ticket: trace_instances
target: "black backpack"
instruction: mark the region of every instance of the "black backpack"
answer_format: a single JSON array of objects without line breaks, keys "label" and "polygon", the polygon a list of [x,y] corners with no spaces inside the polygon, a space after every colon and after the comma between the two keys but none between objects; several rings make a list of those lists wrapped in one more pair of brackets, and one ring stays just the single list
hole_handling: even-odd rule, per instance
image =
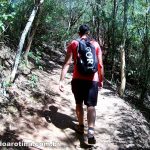
[{"label": "black backpack", "polygon": [[89,39],[81,39],[76,41],[80,42],[79,43],[77,49],[77,59],[76,64],[77,62],[77,68],[80,73],[86,75],[91,75],[95,73],[96,71],[97,73],[98,67],[98,62],[97,58],[96,51],[95,47],[91,44]]}]

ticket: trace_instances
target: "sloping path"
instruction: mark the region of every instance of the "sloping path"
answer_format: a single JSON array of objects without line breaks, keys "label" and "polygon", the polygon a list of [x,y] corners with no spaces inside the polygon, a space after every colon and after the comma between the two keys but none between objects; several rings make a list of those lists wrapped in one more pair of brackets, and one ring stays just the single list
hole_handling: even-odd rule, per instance
[{"label": "sloping path", "polygon": [[[11,91],[15,96],[13,104],[17,107],[14,110],[14,105],[8,107],[10,112],[9,115],[3,116],[0,130],[1,132],[0,137],[4,143],[5,141],[12,142],[26,142],[27,147],[16,147],[12,149],[29,150],[48,150],[52,149],[59,150],[91,149],[104,150],[127,150],[125,149],[141,150],[150,149],[150,123],[148,123],[139,111],[133,108],[126,102],[123,99],[119,98],[107,83],[105,83],[104,88],[99,91],[98,104],[96,108],[97,114],[96,125],[95,129],[96,133],[97,144],[92,147],[83,142],[85,140],[86,142],[86,128],[84,137],[78,134],[73,130],[73,126],[77,123],[75,112],[75,105],[73,96],[71,90],[70,81],[71,83],[71,74],[68,72],[65,82],[66,87],[64,93],[61,93],[58,88],[59,76],[60,76],[61,66],[57,64],[56,65],[53,61],[49,61],[49,67],[56,66],[49,70],[48,69],[40,71],[36,69],[31,72],[37,75],[39,79],[38,84],[36,88],[32,88],[28,86],[26,78],[24,76],[20,76],[16,82],[19,89],[14,86]],[[84,107],[85,113],[85,123],[86,121],[86,107]],[[59,54],[57,59],[61,59]],[[5,148],[1,146],[0,148],[3,150]]]},{"label": "sloping path", "polygon": [[[113,90],[110,88],[106,82],[104,88],[99,91],[99,95],[98,104],[96,108],[97,113],[96,128],[96,135],[97,143],[94,147],[94,149],[103,150],[107,150],[130,149],[150,149],[150,125],[145,119],[140,112],[131,107],[127,102],[117,96]],[[58,93],[54,96],[55,104],[49,106],[54,106],[58,108],[57,112],[52,110],[51,111],[50,116],[51,124],[54,128],[49,135],[51,140],[55,140],[60,143],[60,147],[65,147],[65,149],[77,149],[89,147],[85,144],[83,144],[83,138],[86,138],[81,136],[77,134],[71,129],[74,123],[76,123],[74,98],[71,92],[70,82],[71,80],[71,75],[69,74],[67,75],[65,92],[63,93],[59,92],[58,85],[60,70],[56,69],[58,70],[53,70],[53,75],[49,76],[50,80],[50,84],[47,88],[47,92],[49,90],[54,93]],[[85,123],[86,121],[86,106],[85,108]],[[44,81],[41,80],[43,84]]]}]

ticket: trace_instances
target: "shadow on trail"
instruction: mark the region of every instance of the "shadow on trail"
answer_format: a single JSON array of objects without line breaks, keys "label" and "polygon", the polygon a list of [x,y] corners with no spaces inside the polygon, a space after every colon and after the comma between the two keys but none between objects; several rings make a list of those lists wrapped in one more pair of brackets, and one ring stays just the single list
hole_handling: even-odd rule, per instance
[{"label": "shadow on trail", "polygon": [[[113,149],[124,150],[128,149],[131,150],[146,150],[150,149],[150,132],[149,115],[149,111],[140,104],[138,99],[135,99],[131,97],[126,97],[122,99],[118,96],[116,91],[112,89],[111,84],[107,83],[104,84],[104,88],[100,95],[106,97],[104,98],[109,100],[101,103],[105,106],[104,112],[102,111],[98,111],[100,112],[98,117],[96,118],[98,119],[100,123],[98,131],[99,136],[104,142],[102,143],[113,143],[112,145],[117,147]],[[103,144],[106,148],[108,146],[104,144]],[[105,128],[103,125],[104,123],[106,126]],[[101,127],[100,125],[102,125],[102,129]]]},{"label": "shadow on trail", "polygon": [[43,117],[45,117],[46,121],[50,123],[54,123],[52,124],[58,128],[63,129],[69,128],[74,130],[75,123],[73,123],[73,121],[77,121],[77,120],[65,114],[63,114],[59,112],[58,113],[58,108],[52,105],[49,107],[50,111],[49,110],[45,110],[43,113]]},{"label": "shadow on trail", "polygon": [[[45,117],[46,121],[49,123],[51,123],[58,128],[63,130],[67,128],[68,128],[72,129],[75,133],[72,133],[74,134],[69,136],[73,137],[71,139],[77,138],[79,140],[80,144],[80,148],[91,148],[94,146],[86,144],[85,141],[85,137],[83,133],[83,135],[78,133],[76,133],[75,129],[76,124],[73,122],[77,122],[77,120],[65,114],[58,112],[58,108],[52,105],[48,108],[50,109],[43,112],[43,117]],[[67,139],[65,140],[66,139],[62,140],[67,143],[68,141]]]},{"label": "shadow on trail", "polygon": [[80,148],[88,149],[93,148],[95,147],[93,145],[89,145],[85,143],[85,136],[86,135],[82,134],[83,135],[76,133],[76,136],[80,143]]},{"label": "shadow on trail", "polygon": [[132,107],[138,109],[136,110],[140,110],[140,111],[149,123],[150,123],[150,109],[146,107],[143,103],[141,103],[140,99],[139,99],[134,96],[126,95],[125,100],[126,101],[131,104]]},{"label": "shadow on trail", "polygon": [[7,128],[6,128],[3,134],[3,135],[0,136],[1,146],[0,144],[0,149],[3,150],[9,149],[10,150],[14,148],[14,149],[21,150],[29,150],[31,149],[26,146],[25,147],[22,140],[18,138],[18,135],[15,130],[11,130]]}]

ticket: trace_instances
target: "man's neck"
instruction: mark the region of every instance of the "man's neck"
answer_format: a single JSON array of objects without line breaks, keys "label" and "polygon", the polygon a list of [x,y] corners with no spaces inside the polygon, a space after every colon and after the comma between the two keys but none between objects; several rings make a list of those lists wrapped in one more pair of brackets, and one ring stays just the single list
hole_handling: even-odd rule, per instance
[{"label": "man's neck", "polygon": [[79,37],[82,38],[84,39],[88,37],[86,34]]}]

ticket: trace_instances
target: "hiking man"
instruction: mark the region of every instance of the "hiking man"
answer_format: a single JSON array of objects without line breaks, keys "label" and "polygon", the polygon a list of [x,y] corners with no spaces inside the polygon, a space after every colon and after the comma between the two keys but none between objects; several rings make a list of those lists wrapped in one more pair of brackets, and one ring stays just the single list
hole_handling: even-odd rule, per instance
[{"label": "hiking man", "polygon": [[[71,82],[72,87],[72,91],[74,95],[76,104],[76,113],[79,124],[79,125],[76,126],[75,130],[79,133],[84,133],[84,117],[83,102],[87,107],[87,111],[88,131],[88,143],[91,144],[95,144],[96,140],[94,136],[94,129],[96,116],[96,112],[95,107],[97,104],[98,90],[98,86],[102,87],[103,85],[103,72],[102,53],[99,44],[94,40],[89,38],[89,27],[86,25],[81,25],[79,28],[79,35],[80,39],[78,40],[73,40],[70,44],[67,49],[67,52],[63,67],[61,72],[59,86],[60,91],[64,92],[64,86],[63,81],[71,63],[73,57],[74,63],[74,65],[73,78]],[[89,41],[89,47],[86,47],[87,51],[85,55],[87,60],[87,64],[91,65],[91,67],[88,67],[93,69],[91,64],[97,60],[96,66],[97,70],[96,69],[94,73],[89,74],[83,73],[81,73],[82,69],[81,68],[79,72],[78,61],[78,52],[80,48],[85,47],[85,41]],[[91,48],[90,47],[91,45],[94,46],[94,51],[96,58],[94,59]],[[81,43],[81,45],[79,48],[79,43]]]}]

